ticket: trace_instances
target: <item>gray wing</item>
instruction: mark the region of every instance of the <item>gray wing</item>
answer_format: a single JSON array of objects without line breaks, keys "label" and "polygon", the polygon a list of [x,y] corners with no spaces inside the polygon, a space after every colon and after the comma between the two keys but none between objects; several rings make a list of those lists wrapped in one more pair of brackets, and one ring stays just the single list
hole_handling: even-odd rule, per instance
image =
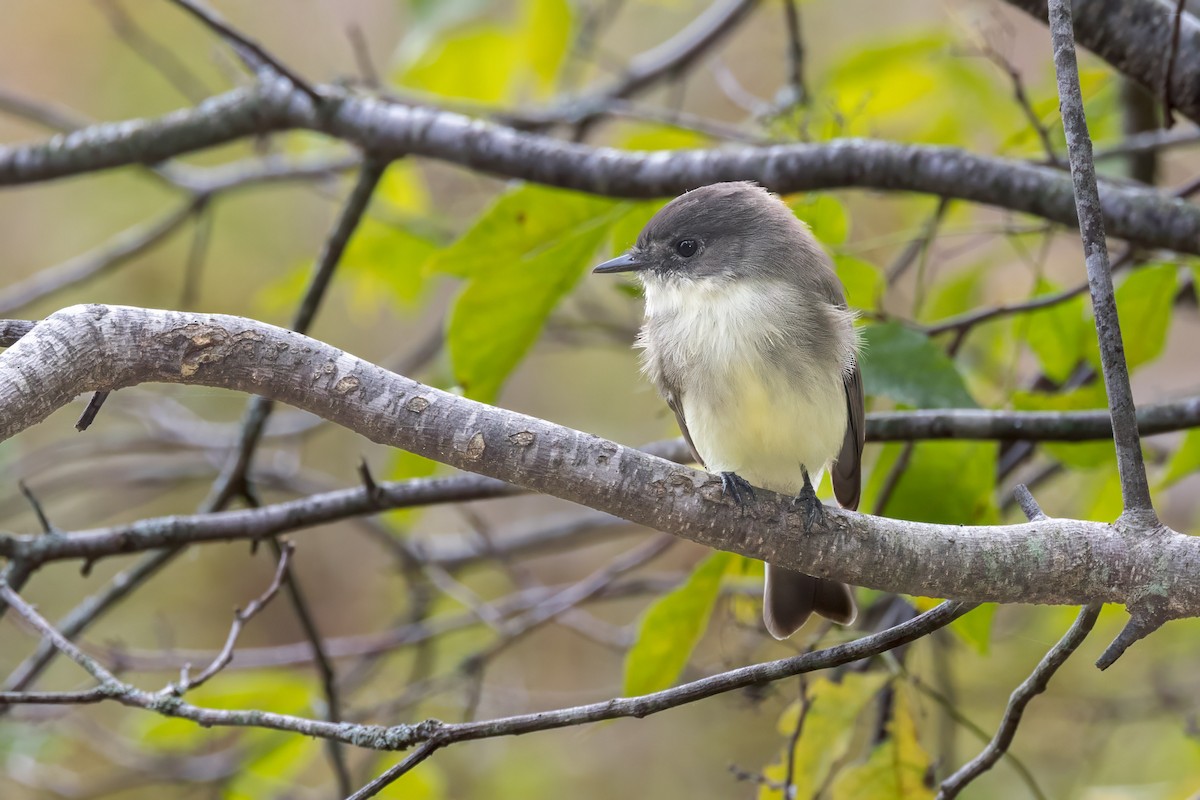
[{"label": "gray wing", "polygon": [[832,482],[836,498],[842,507],[852,510],[857,509],[861,493],[861,458],[865,440],[865,415],[863,386],[861,372],[856,357],[852,370],[845,373],[844,382],[848,416],[848,421],[841,449],[832,470]]},{"label": "gray wing", "polygon": [[683,412],[682,399],[680,395],[675,391],[671,390],[664,393],[664,398],[671,409],[674,413],[681,432],[695,460],[702,468],[706,468],[703,460],[699,454],[690,435]]}]

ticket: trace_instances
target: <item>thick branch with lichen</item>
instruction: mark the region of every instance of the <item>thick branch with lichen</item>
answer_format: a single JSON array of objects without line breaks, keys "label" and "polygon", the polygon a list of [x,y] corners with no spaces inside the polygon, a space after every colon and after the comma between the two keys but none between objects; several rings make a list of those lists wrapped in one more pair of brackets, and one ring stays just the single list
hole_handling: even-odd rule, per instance
[{"label": "thick branch with lichen", "polygon": [[755,504],[739,509],[724,497],[718,479],[588,434],[433,389],[299,334],[243,318],[110,306],[76,306],[51,315],[0,357],[1,440],[39,422],[83,392],[116,389],[145,382],[203,385],[265,395],[321,416],[380,443],[400,447],[442,462],[588,506],[707,545],[804,571],[882,590],[982,601],[1083,604],[1094,602],[1138,603],[1152,593],[1170,616],[1200,615],[1200,541],[1162,528],[1133,540],[1105,524],[1050,518],[1020,525],[967,527],[893,520],[831,509],[808,535],[788,500],[763,490]]}]

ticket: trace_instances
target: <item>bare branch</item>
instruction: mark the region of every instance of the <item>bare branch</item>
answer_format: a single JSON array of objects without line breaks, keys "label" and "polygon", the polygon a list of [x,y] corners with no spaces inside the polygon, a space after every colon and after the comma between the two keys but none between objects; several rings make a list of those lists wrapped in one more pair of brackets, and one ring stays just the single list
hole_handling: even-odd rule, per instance
[{"label": "bare branch", "polygon": [[[1075,35],[1081,44],[1107,61],[1123,74],[1137,81],[1150,93],[1162,95],[1162,74],[1168,68],[1164,55],[1174,50],[1173,69],[1166,92],[1176,110],[1195,121],[1200,121],[1200,98],[1194,90],[1200,70],[1200,24],[1194,16],[1186,12],[1176,18],[1172,6],[1161,0],[1075,0],[1073,8]],[[1040,22],[1048,19],[1048,0],[1006,0],[1012,5],[1020,8]],[[1178,47],[1171,47],[1178,23]]]},{"label": "bare branch", "polygon": [[1092,149],[1080,88],[1072,25],[1072,13],[1069,0],[1049,0],[1049,20],[1063,124],[1067,145],[1101,356],[1102,371],[1113,421],[1114,436],[1124,504],[1124,516],[1136,519],[1139,526],[1149,529],[1158,523],[1151,498],[1141,448],[1110,269],[1103,217],[1092,156]]},{"label": "bare branch", "polygon": [[1035,696],[1044,692],[1053,676],[1057,671],[1084,641],[1094,626],[1099,614],[1101,606],[1097,604],[1083,607],[1076,620],[1066,634],[1043,658],[1027,679],[1012,693],[1002,721],[994,737],[979,755],[947,779],[941,785],[937,800],[951,800],[976,778],[993,767],[1007,751],[1016,733],[1026,707]]},{"label": "bare branch", "polygon": [[[958,149],[847,139],[821,144],[647,152],[621,151],[565,142],[448,112],[356,97],[332,86],[321,89],[335,102],[337,113],[318,114],[308,103],[297,103],[289,86],[275,82],[215,97],[196,109],[176,112],[156,120],[97,125],[47,142],[0,148],[0,185],[15,185],[130,164],[158,161],[244,137],[297,128],[318,130],[354,144],[381,157],[424,155],[492,173],[614,197],[661,197],[720,180],[752,179],[783,193],[845,187],[921,192],[994,205],[1074,226],[1076,217],[1070,179],[1057,170],[1019,161],[978,156]],[[1103,211],[1111,234],[1146,245],[1200,255],[1200,209],[1147,188],[1105,184]]]},{"label": "bare branch", "polygon": [[265,65],[292,84],[295,88],[307,96],[315,106],[320,106],[325,99],[305,80],[269,53],[258,43],[233,28],[213,12],[194,0],[173,0],[174,3],[182,8],[232,44],[237,52],[242,56]]},{"label": "bare branch", "polygon": [[[415,725],[384,726],[326,722],[256,710],[221,710],[194,706],[177,697],[142,691],[115,678],[108,670],[74,646],[7,585],[0,583],[0,596],[60,650],[100,681],[99,692],[121,704],[195,722],[206,727],[250,727],[286,731],[376,750],[401,750],[427,743],[438,748],[453,743],[557,729],[624,717],[639,718],[742,688],[865,659],[920,639],[967,613],[974,605],[948,601],[909,621],[879,633],[819,651],[735,669],[655,693],[631,698],[618,698],[586,705],[477,722],[447,723],[431,719]],[[51,693],[0,693],[0,704],[22,704],[26,697],[39,704],[52,703]],[[71,693],[73,700],[81,697],[80,693]]]}]

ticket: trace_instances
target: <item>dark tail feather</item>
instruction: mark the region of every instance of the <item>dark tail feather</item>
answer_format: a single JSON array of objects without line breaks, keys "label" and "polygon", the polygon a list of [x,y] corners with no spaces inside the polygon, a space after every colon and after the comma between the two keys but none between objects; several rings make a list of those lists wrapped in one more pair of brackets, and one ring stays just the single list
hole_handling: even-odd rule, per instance
[{"label": "dark tail feather", "polygon": [[815,577],[767,564],[766,569],[766,581],[764,589],[764,621],[769,632],[777,639],[786,639],[798,630],[813,612],[844,625],[852,623],[856,616],[857,610],[849,587],[839,582]]}]

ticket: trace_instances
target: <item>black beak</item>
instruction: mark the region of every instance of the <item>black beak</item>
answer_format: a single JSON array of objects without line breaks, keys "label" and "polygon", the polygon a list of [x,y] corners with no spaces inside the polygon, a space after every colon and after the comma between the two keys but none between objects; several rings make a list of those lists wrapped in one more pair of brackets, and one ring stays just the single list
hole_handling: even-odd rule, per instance
[{"label": "black beak", "polygon": [[639,271],[646,269],[648,265],[638,262],[633,255],[627,253],[609,260],[595,267],[592,272],[597,274],[630,272]]}]

